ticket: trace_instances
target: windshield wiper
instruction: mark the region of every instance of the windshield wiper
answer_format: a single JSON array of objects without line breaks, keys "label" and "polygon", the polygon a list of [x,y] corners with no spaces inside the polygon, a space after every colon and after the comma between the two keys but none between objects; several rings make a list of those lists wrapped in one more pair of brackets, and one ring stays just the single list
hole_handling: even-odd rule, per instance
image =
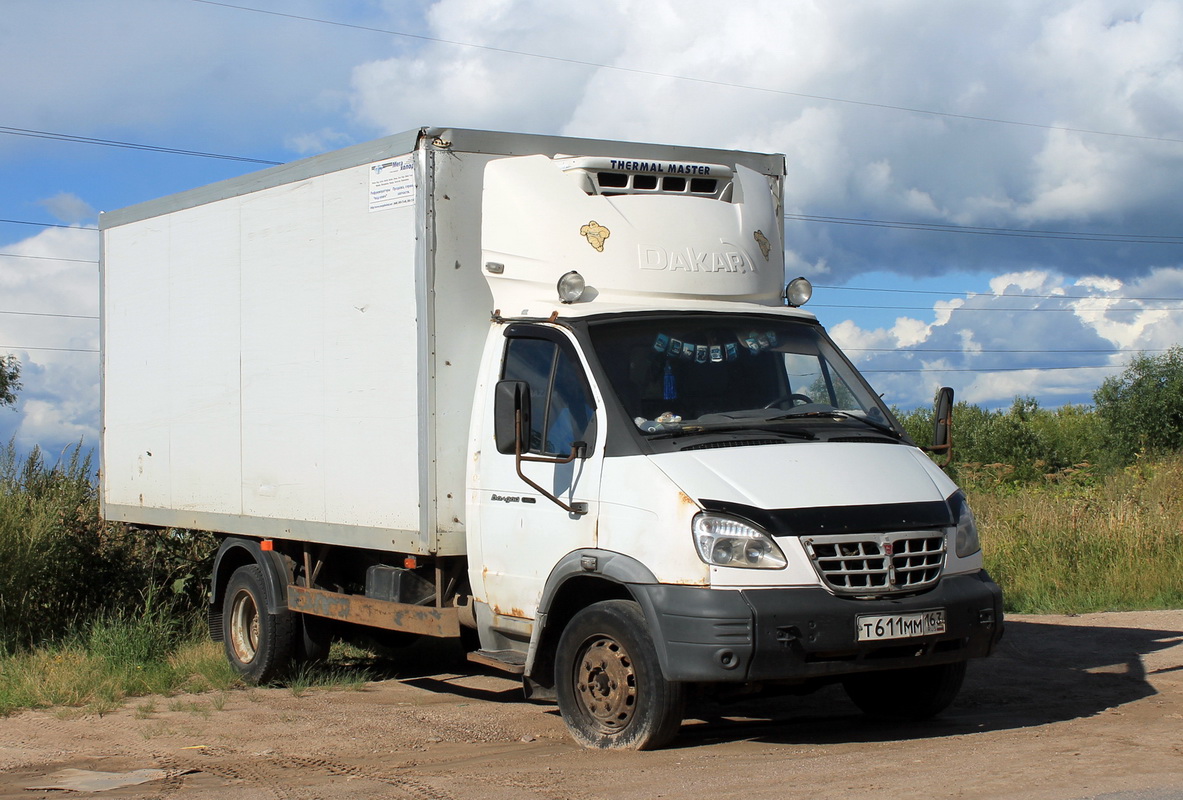
[{"label": "windshield wiper", "polygon": [[665,429],[658,432],[644,434],[645,438],[651,440],[655,439],[672,438],[689,435],[696,435],[716,433],[733,433],[743,431],[770,434],[795,438],[803,440],[813,440],[817,438],[814,434],[808,431],[796,429],[786,429],[778,425],[774,427],[767,426],[767,422],[784,422],[780,417],[773,420],[765,420],[742,422],[714,423],[699,424],[695,423],[684,424],[678,429]]},{"label": "windshield wiper", "polygon": [[770,433],[808,440],[816,439],[815,435],[808,431],[797,429],[785,429],[778,426],[771,429],[767,427],[767,422],[782,422],[781,418],[777,419],[746,422],[693,424],[683,425],[683,431],[693,433],[707,433],[749,431],[763,433]]},{"label": "windshield wiper", "polygon": [[866,417],[835,409],[823,411],[813,411],[794,414],[790,413],[773,418],[768,421],[777,421],[806,418],[829,417],[834,417],[858,421],[887,434],[897,440],[902,439],[902,434],[886,424],[877,422]]}]

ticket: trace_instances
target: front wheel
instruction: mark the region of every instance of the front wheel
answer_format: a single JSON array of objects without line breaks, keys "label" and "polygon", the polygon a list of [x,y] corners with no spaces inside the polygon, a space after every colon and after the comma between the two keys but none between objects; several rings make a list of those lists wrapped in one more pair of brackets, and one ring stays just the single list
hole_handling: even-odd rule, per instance
[{"label": "front wheel", "polygon": [[556,685],[558,704],[563,718],[575,740],[585,747],[642,750],[660,748],[675,736],[681,723],[684,704],[684,685],[665,680],[641,610],[634,601],[610,600],[594,604],[576,614],[563,632],[556,653]]},{"label": "front wheel", "polygon": [[247,681],[257,684],[269,681],[287,669],[296,653],[297,616],[286,608],[275,614],[268,613],[267,589],[260,566],[253,564],[237,568],[231,576],[225,592],[223,611],[223,639],[226,655],[231,664]]},{"label": "front wheel", "polygon": [[952,702],[961,688],[966,672],[966,661],[955,663],[869,673],[850,676],[843,681],[844,689],[853,702],[867,715],[884,719],[903,721],[917,721],[931,717],[946,709]]}]

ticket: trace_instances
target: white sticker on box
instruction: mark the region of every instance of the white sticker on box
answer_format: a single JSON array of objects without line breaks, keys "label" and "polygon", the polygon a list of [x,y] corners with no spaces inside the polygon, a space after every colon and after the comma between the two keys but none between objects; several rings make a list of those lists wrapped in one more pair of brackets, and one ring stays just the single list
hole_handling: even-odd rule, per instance
[{"label": "white sticker on box", "polygon": [[416,190],[414,166],[414,153],[394,158],[374,163],[369,166],[369,208],[371,212],[402,206],[415,204]]}]

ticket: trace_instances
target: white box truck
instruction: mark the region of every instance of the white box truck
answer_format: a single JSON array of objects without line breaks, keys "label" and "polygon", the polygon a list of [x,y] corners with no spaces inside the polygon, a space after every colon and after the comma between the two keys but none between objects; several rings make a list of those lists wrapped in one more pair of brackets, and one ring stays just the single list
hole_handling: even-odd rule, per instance
[{"label": "white box truck", "polygon": [[964,495],[907,435],[877,395],[806,310],[807,281],[784,281],[781,155],[426,127],[102,215],[102,508],[106,519],[223,534],[210,582],[210,632],[246,679],[266,682],[297,660],[324,654],[329,637],[354,629],[474,640],[469,659],[521,676],[528,697],[557,702],[575,740],[592,747],[656,748],[676,735],[689,691],[723,694],[840,682],[867,713],[917,719],[946,708],[961,685],[967,659],[989,655],[1002,632],[1001,592],[985,573],[975,525]]}]

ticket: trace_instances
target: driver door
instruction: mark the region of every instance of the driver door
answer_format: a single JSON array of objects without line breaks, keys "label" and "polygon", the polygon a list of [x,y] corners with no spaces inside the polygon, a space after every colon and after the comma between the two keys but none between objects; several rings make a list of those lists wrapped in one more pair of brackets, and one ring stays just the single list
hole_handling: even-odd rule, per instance
[{"label": "driver door", "polygon": [[[558,460],[569,457],[576,442],[586,443],[585,456],[565,463],[521,461],[521,472],[545,491],[532,487],[518,475],[517,455],[486,447],[481,454],[481,485],[478,491],[482,554],[482,580],[486,600],[494,614],[530,620],[535,617],[544,584],[559,559],[576,549],[596,546],[602,451],[599,411],[576,346],[560,329],[540,325],[513,325],[507,329],[502,356],[500,380],[524,381],[529,386],[530,424],[527,457]],[[565,510],[554,499],[579,510]],[[486,431],[492,433],[493,421],[490,415]]]}]

